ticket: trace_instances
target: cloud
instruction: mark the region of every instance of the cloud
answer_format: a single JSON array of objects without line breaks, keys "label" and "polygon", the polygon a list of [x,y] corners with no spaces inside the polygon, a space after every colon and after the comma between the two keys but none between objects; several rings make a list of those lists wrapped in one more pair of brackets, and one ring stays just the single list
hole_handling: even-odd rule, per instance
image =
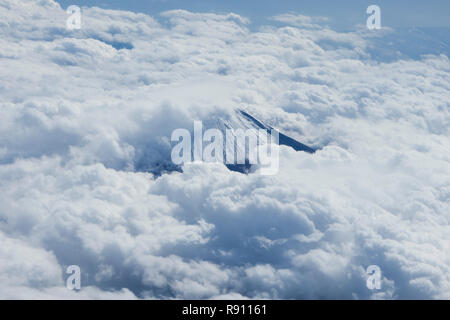
[{"label": "cloud", "polygon": [[[205,14],[174,10],[153,18],[143,14],[83,7],[81,30],[65,30],[66,12],[51,0],[45,1],[4,1],[0,16],[0,102],[2,106],[0,140],[0,298],[108,299],[113,298],[237,298],[347,298],[351,299],[448,298],[450,294],[449,219],[450,206],[449,61],[445,54],[413,56],[405,52],[392,58],[392,51],[382,50],[384,35],[376,39],[359,30],[340,34],[309,17],[286,15],[275,18],[292,26],[265,26],[250,32],[248,19],[232,14]],[[209,124],[228,118],[240,107],[302,142],[320,149],[313,155],[280,147],[280,170],[276,176],[246,175],[230,171],[221,164],[196,163],[183,166],[183,172],[170,172],[170,133],[177,128],[192,129],[194,119]],[[75,264],[82,268],[82,289],[76,293],[65,288],[65,267]],[[382,269],[382,290],[372,291],[366,287],[366,267],[375,264]]]},{"label": "cloud", "polygon": [[328,17],[313,17],[301,15],[293,14],[282,14],[272,17],[272,20],[288,24],[292,26],[309,29],[312,28],[316,29],[317,28],[321,28],[321,25],[328,21]]}]

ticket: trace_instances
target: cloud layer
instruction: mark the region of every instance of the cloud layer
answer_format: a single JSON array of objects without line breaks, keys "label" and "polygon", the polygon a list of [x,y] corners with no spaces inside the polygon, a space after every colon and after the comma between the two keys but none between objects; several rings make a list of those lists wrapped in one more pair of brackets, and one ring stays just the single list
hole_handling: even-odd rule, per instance
[{"label": "cloud layer", "polygon": [[[248,19],[234,14],[204,14],[181,11],[164,12],[156,19],[143,14],[82,7],[82,29],[66,30],[67,13],[51,0],[29,1],[4,0],[0,5],[0,122],[0,298],[287,298],[340,298],[357,299],[380,298],[450,298],[450,114],[450,62],[445,54],[415,56],[385,46],[396,37],[395,31],[337,33],[323,25],[323,18],[284,15],[273,18],[287,25],[262,27],[250,32]],[[176,128],[192,129],[194,119],[209,122],[228,117],[237,107],[249,109],[262,120],[307,144],[321,149],[312,155],[280,147],[280,172],[275,176],[243,175],[218,164],[188,164],[179,172],[166,173],[158,177],[149,172],[170,159],[170,133]],[[82,274],[82,290],[76,293],[65,288],[65,267],[79,264]],[[371,291],[366,286],[366,267],[375,264],[382,269],[382,289]]]}]

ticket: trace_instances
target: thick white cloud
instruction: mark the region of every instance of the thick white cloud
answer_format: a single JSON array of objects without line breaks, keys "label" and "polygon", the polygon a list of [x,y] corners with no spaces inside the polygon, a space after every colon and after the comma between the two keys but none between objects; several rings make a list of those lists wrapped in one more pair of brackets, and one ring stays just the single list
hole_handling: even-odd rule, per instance
[{"label": "thick white cloud", "polygon": [[[82,8],[82,30],[65,30],[66,12],[52,1],[4,1],[0,8],[0,122],[0,298],[236,298],[450,298],[450,136],[449,132],[450,64],[446,55],[428,55],[415,59],[383,49],[383,35],[396,33],[388,29],[377,35],[361,30],[343,34],[324,27],[321,19],[286,14],[273,19],[292,26],[266,26],[257,31],[248,30],[249,20],[236,15],[199,14],[178,10],[163,13],[158,19],[130,12]],[[165,173],[156,178],[151,172],[167,169],[170,158],[170,135],[174,128],[192,129],[194,120],[200,119],[209,124],[229,116],[236,107],[245,108],[269,124],[320,150],[313,155],[281,147],[279,172],[276,176],[242,175],[217,164],[189,164],[181,172]],[[82,290],[76,293],[65,288],[65,267],[75,264],[82,268]],[[366,267],[377,264],[383,272],[382,290],[372,291],[366,287]]]}]

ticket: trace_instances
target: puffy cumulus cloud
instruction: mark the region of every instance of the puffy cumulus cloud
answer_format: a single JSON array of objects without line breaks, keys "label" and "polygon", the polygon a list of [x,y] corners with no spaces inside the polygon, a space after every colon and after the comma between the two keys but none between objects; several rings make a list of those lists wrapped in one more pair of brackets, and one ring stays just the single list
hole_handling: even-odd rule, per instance
[{"label": "puffy cumulus cloud", "polygon": [[[149,298],[348,298],[353,299],[428,298],[450,298],[450,218],[449,59],[445,54],[416,56],[407,49],[400,52],[385,46],[397,36],[394,29],[375,34],[360,30],[343,34],[329,29],[321,19],[290,15],[274,17],[283,26],[265,26],[254,32],[248,29],[249,21],[234,14],[198,14],[179,10],[166,12],[155,18],[140,14],[83,7],[81,30],[65,29],[66,12],[53,1],[6,1],[0,3],[0,102],[2,110],[0,114],[0,298],[116,299]],[[221,164],[198,163],[185,165],[179,173],[170,166],[170,135],[175,128],[192,129],[194,120],[200,119],[209,124],[229,116],[236,107],[244,108],[260,119],[303,142],[320,148],[312,155],[280,147],[280,172],[273,176],[234,173]],[[65,289],[66,266],[79,264],[82,274],[82,289],[76,292]],[[366,286],[366,267],[375,264],[382,269],[382,289],[371,291]]]}]

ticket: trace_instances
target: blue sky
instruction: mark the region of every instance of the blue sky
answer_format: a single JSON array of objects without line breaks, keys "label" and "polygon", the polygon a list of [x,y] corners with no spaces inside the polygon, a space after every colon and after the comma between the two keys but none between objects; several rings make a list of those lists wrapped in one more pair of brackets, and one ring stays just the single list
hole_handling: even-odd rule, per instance
[{"label": "blue sky", "polygon": [[265,18],[278,14],[290,12],[312,16],[327,16],[330,20],[330,25],[336,29],[351,29],[360,24],[364,24],[367,16],[365,12],[368,5],[375,4],[380,5],[382,12],[382,25],[396,28],[411,27],[450,27],[450,1],[444,0],[431,0],[427,1],[413,0],[353,0],[341,1],[319,0],[285,0],[281,1],[269,0],[193,0],[189,1],[179,0],[129,0],[125,1],[117,0],[60,0],[58,1],[64,8],[72,4],[83,6],[97,6],[103,8],[128,10],[136,12],[142,12],[155,15],[163,11],[174,9],[184,9],[197,12],[233,12],[248,17],[256,24],[266,23]]}]

